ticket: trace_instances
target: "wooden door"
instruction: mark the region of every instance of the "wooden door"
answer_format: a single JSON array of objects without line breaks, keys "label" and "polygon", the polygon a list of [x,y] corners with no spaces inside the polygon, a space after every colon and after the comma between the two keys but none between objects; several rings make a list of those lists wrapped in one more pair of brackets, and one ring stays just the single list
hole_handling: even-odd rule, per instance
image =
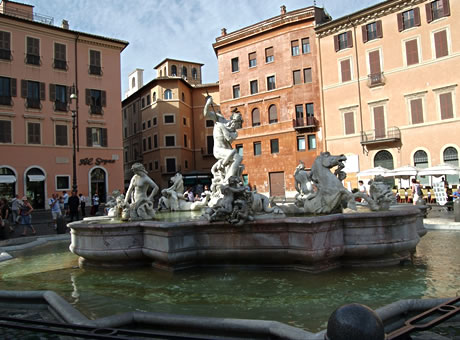
[{"label": "wooden door", "polygon": [[270,190],[270,196],[273,197],[271,196],[285,197],[285,187],[284,176],[284,172],[271,172],[270,174],[269,172]]}]

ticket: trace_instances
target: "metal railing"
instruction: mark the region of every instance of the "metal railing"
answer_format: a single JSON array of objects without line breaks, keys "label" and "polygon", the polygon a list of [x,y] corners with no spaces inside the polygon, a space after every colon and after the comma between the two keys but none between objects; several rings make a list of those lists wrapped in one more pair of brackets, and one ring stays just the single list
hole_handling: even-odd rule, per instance
[{"label": "metal railing", "polygon": [[90,65],[89,68],[89,74],[94,75],[102,75],[102,70],[101,66],[94,65]]},{"label": "metal railing", "polygon": [[64,60],[54,59],[53,66],[53,68],[62,70],[66,70],[68,69],[67,62],[68,61]]},{"label": "metal railing", "polygon": [[381,129],[377,129],[365,131],[361,131],[361,144],[374,143],[381,141],[396,141],[401,139],[401,133],[399,127],[388,127],[390,128],[379,130]]},{"label": "metal railing", "polygon": [[5,60],[11,60],[11,50],[7,49],[0,49],[0,59]]},{"label": "metal railing", "polygon": [[90,113],[93,114],[102,114],[102,106],[98,105],[90,105]]},{"label": "metal railing", "polygon": [[8,8],[4,9],[3,14],[4,14],[34,21],[50,25],[54,25],[54,18],[50,16],[45,15],[36,13],[34,13],[31,11],[26,11],[16,8]]},{"label": "metal railing", "polygon": [[41,63],[40,56],[38,55],[31,54],[27,53],[26,56],[26,62],[27,64],[36,65],[41,65]]},{"label": "metal railing", "polygon": [[54,107],[55,111],[68,111],[67,104],[68,103],[56,100],[54,103]]},{"label": "metal railing", "polygon": [[0,105],[2,105],[11,106],[12,104],[11,96],[0,96]]},{"label": "metal railing", "polygon": [[41,109],[41,106],[40,99],[34,98],[27,98],[26,100],[26,104],[27,108]]},{"label": "metal railing", "polygon": [[385,84],[385,78],[383,72],[378,73],[370,74],[368,76],[368,87],[380,86]]},{"label": "metal railing", "polygon": [[311,128],[316,127],[318,126],[318,122],[316,118],[313,116],[309,116],[305,118],[299,118],[293,119],[293,127],[296,128]]}]

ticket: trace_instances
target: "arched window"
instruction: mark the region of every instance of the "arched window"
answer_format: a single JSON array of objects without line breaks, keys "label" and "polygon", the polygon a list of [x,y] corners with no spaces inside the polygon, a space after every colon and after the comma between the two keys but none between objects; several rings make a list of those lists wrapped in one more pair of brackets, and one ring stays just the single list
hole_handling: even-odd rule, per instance
[{"label": "arched window", "polygon": [[[428,166],[428,156],[426,152],[422,150],[419,150],[415,152],[414,157],[414,166],[418,168],[427,168]],[[421,184],[424,185],[429,185],[429,177],[425,175],[425,178],[421,177],[422,178],[419,178]]]},{"label": "arched window", "polygon": [[163,70],[164,70],[164,75],[166,78],[167,74],[167,69],[165,66]]},{"label": "arched window", "polygon": [[193,80],[197,80],[198,78],[197,70],[194,66],[192,69],[192,76]]},{"label": "arched window", "polygon": [[252,111],[252,126],[260,126],[260,113],[258,108],[254,108]]},{"label": "arched window", "polygon": [[134,76],[132,79],[132,88],[134,88],[135,87],[136,79]]},{"label": "arched window", "polygon": [[14,197],[16,193],[15,188],[16,190],[16,176],[14,172],[10,169],[5,167],[1,167],[3,168],[0,168],[0,197],[4,197],[10,199]]},{"label": "arched window", "polygon": [[31,204],[34,209],[45,209],[45,179],[46,177],[44,172],[39,168],[30,168],[26,173],[26,192]]},{"label": "arched window", "polygon": [[272,104],[269,108],[269,122],[270,124],[279,122],[278,121],[277,110],[276,105]]},{"label": "arched window", "polygon": [[177,76],[177,69],[176,65],[172,65],[171,68],[171,75],[173,76]]},{"label": "arched window", "polygon": [[164,95],[164,99],[172,99],[172,91],[170,89],[166,89],[168,90],[165,90]]},{"label": "arched window", "polygon": [[[458,151],[453,147],[448,147],[444,150],[443,155],[443,159],[444,163],[456,166],[459,166]],[[459,176],[457,175],[447,175],[447,182],[450,184],[459,184]]]},{"label": "arched window", "polygon": [[163,75],[163,71],[161,69],[160,72],[159,76],[162,77]]},{"label": "arched window", "polygon": [[182,94],[182,101],[185,102],[185,95],[183,91]]},{"label": "arched window", "polygon": [[156,101],[156,92],[153,92],[153,98],[152,96],[153,99],[151,100]]},{"label": "arched window", "polygon": [[[391,153],[386,150],[382,150],[378,152],[377,153],[374,158],[374,167],[380,166],[390,170],[394,169],[393,157]],[[384,182],[388,185],[392,187],[394,186],[394,179],[390,177],[385,177]]]},{"label": "arched window", "polygon": [[184,65],[182,68],[182,77],[185,77],[186,79],[187,75],[187,69]]}]

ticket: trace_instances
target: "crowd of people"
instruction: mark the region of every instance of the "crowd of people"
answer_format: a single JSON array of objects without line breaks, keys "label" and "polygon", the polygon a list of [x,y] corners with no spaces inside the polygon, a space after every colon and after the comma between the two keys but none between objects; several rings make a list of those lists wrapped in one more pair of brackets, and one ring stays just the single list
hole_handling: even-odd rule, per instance
[{"label": "crowd of people", "polygon": [[208,185],[205,185],[203,189],[202,185],[201,187],[197,186],[195,189],[196,193],[195,194],[192,187],[187,188],[183,195],[185,200],[188,201],[192,202],[203,201],[206,199],[206,196],[211,194]]}]

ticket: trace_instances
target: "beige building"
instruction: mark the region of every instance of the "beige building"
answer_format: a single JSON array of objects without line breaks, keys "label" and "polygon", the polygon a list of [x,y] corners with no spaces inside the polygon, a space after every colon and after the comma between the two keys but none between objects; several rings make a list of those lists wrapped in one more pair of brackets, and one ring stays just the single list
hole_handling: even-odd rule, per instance
[{"label": "beige building", "polygon": [[[347,166],[351,172],[346,181],[350,187],[357,187],[356,172],[380,165],[390,169],[406,165],[414,165],[421,168],[445,163],[458,164],[460,141],[456,133],[460,128],[460,112],[457,98],[459,94],[460,34],[460,1],[438,0],[434,1],[406,0],[388,0],[346,16],[323,24],[316,28],[320,57],[324,134],[324,149],[334,154],[346,154],[349,158]],[[458,184],[458,176],[448,176],[449,184]],[[422,184],[429,184],[430,178],[421,178]]]},{"label": "beige building", "polygon": [[167,187],[170,178],[177,172],[182,172],[185,186],[210,183],[211,174],[210,170],[215,161],[212,154],[213,140],[212,136],[213,126],[212,121],[206,121],[203,116],[204,105],[207,94],[212,95],[216,103],[219,103],[219,87],[218,83],[202,84],[201,68],[203,64],[167,58],[156,66],[157,77],[146,84],[142,83],[142,70],[137,70],[129,76],[130,87],[127,92],[128,96],[122,103],[123,110],[124,164],[125,188],[129,184],[129,180],[132,175],[130,169],[134,162],[142,162],[150,177],[162,188]]},{"label": "beige building", "polygon": [[[16,194],[28,196],[35,208],[46,208],[49,196],[54,192],[70,191],[76,178],[79,192],[91,196],[97,191],[103,202],[107,193],[123,187],[122,158],[120,78],[120,54],[128,43],[123,41],[71,30],[64,20],[61,27],[53,26],[53,18],[33,12],[33,6],[10,1],[1,1],[0,7],[0,197],[10,197]],[[76,177],[73,176],[73,130],[76,134]],[[72,93],[78,98],[69,101]],[[75,114],[74,126],[72,110]]]}]

